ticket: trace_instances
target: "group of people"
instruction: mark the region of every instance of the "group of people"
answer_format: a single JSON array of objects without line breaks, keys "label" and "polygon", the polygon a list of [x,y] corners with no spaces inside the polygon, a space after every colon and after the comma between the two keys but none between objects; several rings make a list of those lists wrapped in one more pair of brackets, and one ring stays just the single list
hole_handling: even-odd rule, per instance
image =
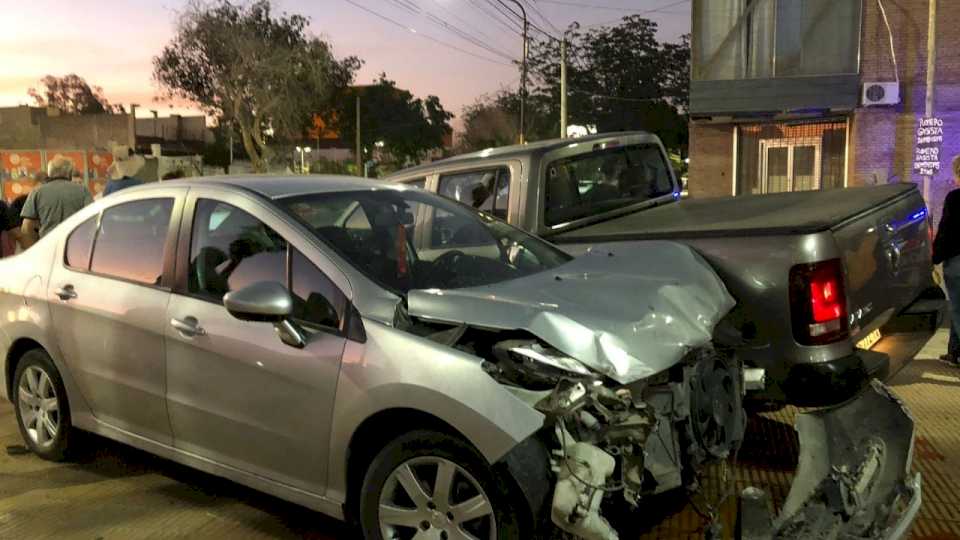
[{"label": "group of people", "polygon": [[[37,175],[38,186],[27,195],[21,195],[8,205],[0,199],[0,255],[5,257],[30,247],[59,224],[94,200],[93,196],[83,184],[82,178],[75,169],[72,161],[66,157],[58,156],[49,161],[46,170]],[[118,191],[141,184],[141,180],[134,177],[137,158],[129,148],[115,154],[109,173],[110,178],[101,196],[107,196]],[[183,174],[165,174],[164,179],[177,178]]]}]

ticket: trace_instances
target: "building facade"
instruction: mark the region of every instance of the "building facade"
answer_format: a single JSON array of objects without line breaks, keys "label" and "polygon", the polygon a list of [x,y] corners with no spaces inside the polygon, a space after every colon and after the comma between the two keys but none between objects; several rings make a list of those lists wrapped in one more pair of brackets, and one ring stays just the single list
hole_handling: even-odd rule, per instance
[{"label": "building facade", "polygon": [[[960,33],[960,2],[947,0],[693,0],[693,12],[689,194],[694,198],[836,188],[906,181],[920,183],[936,218],[942,200],[952,187],[950,161],[960,150],[960,103]],[[930,4],[935,4],[934,59],[932,109],[927,111],[927,69]]]}]

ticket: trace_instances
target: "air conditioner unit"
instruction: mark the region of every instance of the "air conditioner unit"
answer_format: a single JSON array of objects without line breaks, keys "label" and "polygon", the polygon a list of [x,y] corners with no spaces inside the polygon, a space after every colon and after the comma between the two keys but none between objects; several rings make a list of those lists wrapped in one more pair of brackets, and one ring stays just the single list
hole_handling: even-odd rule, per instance
[{"label": "air conditioner unit", "polygon": [[862,95],[862,102],[863,106],[872,106],[895,105],[900,103],[900,86],[898,82],[868,82],[863,84]]}]

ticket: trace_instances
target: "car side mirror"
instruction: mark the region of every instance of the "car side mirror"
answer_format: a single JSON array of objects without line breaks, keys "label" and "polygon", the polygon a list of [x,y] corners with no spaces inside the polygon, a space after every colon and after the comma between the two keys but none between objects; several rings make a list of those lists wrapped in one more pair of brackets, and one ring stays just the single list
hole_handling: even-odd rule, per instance
[{"label": "car side mirror", "polygon": [[293,300],[289,292],[282,284],[275,282],[258,282],[239,290],[230,292],[223,297],[224,306],[231,315],[240,320],[248,321],[273,323],[282,342],[288,345],[298,348],[303,348],[306,343],[306,339],[302,331],[290,318],[293,308]]}]

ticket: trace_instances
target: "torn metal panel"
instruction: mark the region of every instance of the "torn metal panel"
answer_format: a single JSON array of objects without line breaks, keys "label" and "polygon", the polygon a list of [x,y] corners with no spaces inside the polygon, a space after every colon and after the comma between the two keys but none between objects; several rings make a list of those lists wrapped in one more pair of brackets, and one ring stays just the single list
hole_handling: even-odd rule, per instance
[{"label": "torn metal panel", "polygon": [[710,343],[716,323],[732,309],[735,302],[711,267],[689,247],[671,242],[649,242],[610,252],[591,252],[553,270],[483,287],[437,290],[411,290],[407,298],[409,315],[418,318],[504,330],[526,330],[563,353],[621,383],[628,383],[659,373],[677,363],[690,350]]},{"label": "torn metal panel", "polygon": [[[910,475],[913,452],[914,421],[902,403],[879,381],[873,381],[872,386],[857,398],[842,405],[798,415],[796,424],[800,445],[800,458],[794,482],[780,515],[766,535],[762,526],[754,528],[751,538],[855,538],[883,540],[903,537],[918,512],[921,498],[920,474]],[[758,505],[743,505],[741,520],[758,525],[766,522]]]}]

